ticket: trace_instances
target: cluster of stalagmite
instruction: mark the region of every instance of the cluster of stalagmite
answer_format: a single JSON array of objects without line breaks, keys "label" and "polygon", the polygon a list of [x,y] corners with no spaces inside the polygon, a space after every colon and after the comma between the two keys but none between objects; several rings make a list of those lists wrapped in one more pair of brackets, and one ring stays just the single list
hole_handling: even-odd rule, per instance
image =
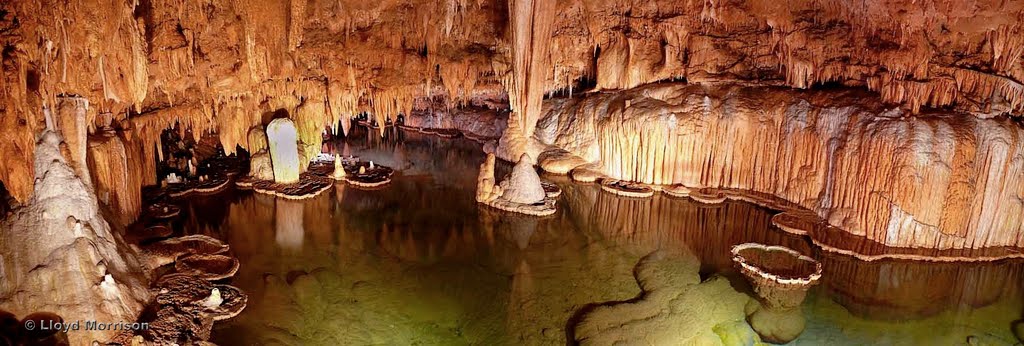
[{"label": "cluster of stalagmite", "polygon": [[[856,92],[784,92],[780,90],[735,86],[705,87],[662,83],[613,94],[596,94],[583,98],[550,99],[535,136],[538,149],[572,153],[584,162],[583,169],[596,170],[608,177],[651,184],[679,184],[693,188],[731,188],[776,196],[811,210],[837,228],[887,246],[954,249],[1024,246],[1024,180],[1020,179],[1024,171],[1024,128],[1006,118],[982,119],[938,113],[909,116],[904,111],[862,104],[864,95]],[[545,162],[543,152],[540,166],[558,165],[564,154]]]}]

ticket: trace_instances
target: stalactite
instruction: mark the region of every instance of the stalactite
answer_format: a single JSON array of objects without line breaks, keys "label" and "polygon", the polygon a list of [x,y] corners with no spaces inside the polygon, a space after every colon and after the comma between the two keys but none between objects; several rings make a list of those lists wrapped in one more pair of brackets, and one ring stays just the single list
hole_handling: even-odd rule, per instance
[{"label": "stalactite", "polygon": [[318,155],[322,149],[323,137],[323,132],[328,124],[326,115],[325,102],[321,100],[306,100],[303,104],[298,107],[293,118],[297,131],[298,139],[300,143],[299,149],[302,154],[300,155],[301,165],[300,171],[305,171],[306,165]]},{"label": "stalactite", "polygon": [[422,94],[422,90],[416,86],[406,86],[391,89],[370,91],[368,97],[372,116],[373,116],[379,127],[379,132],[382,137],[385,130],[384,126],[386,119],[396,120],[399,114],[403,114],[408,115],[412,113],[412,106],[417,95]]},{"label": "stalactite", "polygon": [[1024,40],[1022,37],[1024,30],[1021,30],[1021,24],[1016,22],[1013,26],[1001,25],[996,29],[989,32],[988,35],[991,42],[992,56],[992,68],[996,73],[1005,74],[1011,70],[1015,65],[1018,65],[1022,54],[1024,54]]},{"label": "stalactite", "polygon": [[479,73],[477,69],[481,64],[477,62],[473,61],[462,60],[457,62],[451,62],[440,65],[440,73],[442,81],[447,92],[449,101],[455,103],[460,106],[464,105],[473,92],[478,81]]},{"label": "stalactite", "polygon": [[254,126],[260,125],[261,118],[261,114],[251,98],[233,98],[222,102],[219,107],[216,114],[215,120],[217,124],[216,129],[221,144],[226,154],[230,155],[235,153],[237,146],[241,146],[247,150],[252,151],[246,139],[249,129]]},{"label": "stalactite", "polygon": [[113,216],[119,218],[118,222],[123,225],[131,224],[140,214],[142,201],[141,195],[142,177],[136,169],[141,162],[137,156],[130,153],[134,148],[127,146],[121,137],[115,136],[95,136],[89,140],[88,156],[89,160],[88,166],[93,178],[93,183],[98,199],[118,213]]},{"label": "stalactite", "polygon": [[550,64],[548,52],[552,25],[555,19],[556,7],[554,3],[540,0],[511,0],[509,6],[509,20],[511,35],[512,74],[504,82],[509,94],[510,105],[519,119],[518,123],[524,136],[528,138],[532,135],[541,111],[541,102],[544,96],[547,76]]}]

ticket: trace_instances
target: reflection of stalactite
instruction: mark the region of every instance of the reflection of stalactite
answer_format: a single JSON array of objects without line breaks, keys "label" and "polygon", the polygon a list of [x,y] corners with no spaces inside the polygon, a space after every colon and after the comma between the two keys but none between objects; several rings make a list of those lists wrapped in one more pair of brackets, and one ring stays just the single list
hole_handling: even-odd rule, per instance
[{"label": "reflection of stalactite", "polygon": [[398,223],[384,223],[377,235],[377,244],[389,254],[405,261],[424,264],[437,262],[443,260],[447,261],[460,260],[471,261],[475,258],[486,253],[490,246],[485,236],[466,226],[452,226],[446,229],[440,229],[424,232],[419,228],[412,228],[406,225]]},{"label": "reflection of stalactite", "polygon": [[534,278],[531,267],[526,260],[521,260],[516,267],[513,275],[510,288],[506,324],[506,330],[520,332],[529,328],[527,323],[536,319],[535,315],[539,309],[534,305],[537,304]]},{"label": "reflection of stalactite", "polygon": [[282,249],[294,251],[302,249],[305,235],[303,211],[304,207],[302,202],[291,201],[284,199],[278,199],[276,202],[275,217],[275,242]]},{"label": "reflection of stalactite", "polygon": [[1017,263],[936,263],[905,261],[886,261],[866,262],[842,255],[820,252],[821,260],[824,269],[823,280],[833,298],[851,312],[859,316],[876,319],[899,320],[928,317],[950,309],[973,309],[991,304],[1002,299],[1019,299],[1024,281],[1024,265]]},{"label": "reflection of stalactite", "polygon": [[731,270],[733,265],[729,251],[733,245],[749,242],[787,246],[803,253],[810,253],[810,246],[805,240],[791,236],[771,227],[770,220],[772,213],[762,208],[747,203],[729,202],[718,205],[705,205],[682,199],[676,199],[659,195],[646,199],[624,198],[601,192],[597,185],[576,185],[563,190],[570,208],[580,217],[581,226],[593,230],[606,238],[648,250],[676,248],[690,248],[701,260],[702,264],[721,270]]}]

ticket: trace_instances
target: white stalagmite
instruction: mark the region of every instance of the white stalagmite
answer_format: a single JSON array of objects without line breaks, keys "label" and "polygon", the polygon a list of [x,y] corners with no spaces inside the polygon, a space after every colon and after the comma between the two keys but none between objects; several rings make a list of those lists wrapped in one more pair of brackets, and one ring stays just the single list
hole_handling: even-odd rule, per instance
[{"label": "white stalagmite", "polygon": [[[0,307],[20,317],[37,311],[56,311],[67,321],[85,320],[108,321],[135,321],[144,304],[151,298],[139,264],[133,252],[121,246],[107,221],[103,218],[97,198],[74,171],[68,159],[62,155],[61,139],[55,132],[45,131],[36,145],[34,167],[35,177],[34,194],[27,204],[12,211],[0,222],[0,273]],[[109,340],[116,331],[84,330],[67,334],[70,344],[89,344],[94,340]]]},{"label": "white stalagmite", "polygon": [[278,183],[293,183],[299,181],[300,164],[297,141],[298,140],[296,127],[291,120],[284,118],[274,119],[268,126],[266,130],[274,176],[274,181]]},{"label": "white stalagmite", "polygon": [[544,201],[546,195],[542,186],[540,178],[532,164],[532,160],[527,154],[523,154],[511,173],[500,185],[503,192],[501,197],[511,202],[523,204],[532,204]]},{"label": "white stalagmite", "polygon": [[341,156],[336,154],[335,156],[333,177],[336,179],[344,179],[346,175],[342,162],[343,162]]}]

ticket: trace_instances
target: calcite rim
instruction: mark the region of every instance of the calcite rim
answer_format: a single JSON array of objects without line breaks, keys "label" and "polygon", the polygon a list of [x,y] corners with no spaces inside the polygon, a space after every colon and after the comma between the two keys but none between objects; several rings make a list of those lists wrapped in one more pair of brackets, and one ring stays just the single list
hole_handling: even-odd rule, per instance
[{"label": "calcite rim", "polygon": [[555,198],[559,197],[562,193],[562,189],[556,184],[551,182],[546,181],[542,181],[541,184],[545,192],[547,198]]},{"label": "calcite rim", "polygon": [[[636,198],[648,198],[654,195],[654,189],[648,186],[638,183],[612,179],[601,179],[600,185],[603,191],[609,192],[620,196]],[[621,187],[625,185],[628,189]]]},{"label": "calcite rim", "polygon": [[180,207],[172,204],[164,203],[156,203],[147,207],[147,216],[154,219],[167,219],[175,217],[180,214]]},{"label": "calcite rim", "polygon": [[221,192],[229,186],[231,179],[227,176],[219,177],[212,177],[210,180],[203,182],[192,181],[183,183],[174,184],[173,187],[168,186],[168,196],[175,198],[185,197],[191,194],[211,194]]},{"label": "calcite rim", "polygon": [[160,225],[159,224],[145,227],[135,228],[126,233],[125,238],[136,243],[143,243],[151,241],[167,239],[173,234],[173,229],[165,225]]},{"label": "calcite rim", "polygon": [[456,129],[444,128],[419,128],[418,130],[420,133],[432,135],[447,139],[456,138],[464,134],[460,130]]},{"label": "calcite rim", "polygon": [[[795,250],[783,246],[767,245],[756,243],[745,243],[736,245],[730,249],[733,256],[733,261],[740,266],[744,273],[755,278],[765,279],[777,283],[786,287],[796,288],[805,288],[814,285],[820,280],[822,272],[822,266],[820,262]],[[770,272],[758,265],[749,262],[747,258],[741,254],[746,250],[759,250],[765,252],[782,252],[791,256],[798,261],[804,261],[813,264],[814,268],[812,272],[796,277],[782,277],[775,273]]]},{"label": "calcite rim", "polygon": [[808,235],[816,229],[823,220],[809,211],[785,211],[773,215],[770,222],[776,227],[788,233],[799,235]]},{"label": "calcite rim", "polygon": [[240,267],[240,263],[238,259],[234,257],[221,254],[193,254],[179,257],[175,262],[175,270],[180,273],[189,273],[205,280],[215,281],[231,277],[235,275]]},{"label": "calcite rim", "polygon": [[553,215],[557,210],[557,198],[553,197],[547,197],[541,202],[537,204],[522,204],[506,200],[501,197],[499,197],[492,200],[480,203],[507,212],[540,217]]}]

